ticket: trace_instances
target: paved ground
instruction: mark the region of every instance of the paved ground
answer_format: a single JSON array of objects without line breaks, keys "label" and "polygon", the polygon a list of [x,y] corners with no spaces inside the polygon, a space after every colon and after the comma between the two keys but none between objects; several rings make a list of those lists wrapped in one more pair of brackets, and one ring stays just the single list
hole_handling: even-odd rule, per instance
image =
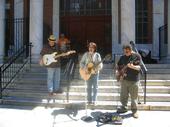
[{"label": "paved ground", "polygon": [[[135,119],[130,115],[131,111],[124,115],[127,117],[123,120],[123,125],[108,125],[110,124],[100,125],[102,124],[97,125],[97,122],[95,121],[94,120],[88,123],[81,120],[81,117],[85,115],[85,110],[81,110],[61,109],[54,108],[34,107],[20,107],[4,106],[0,106],[0,127],[97,127],[95,126],[100,127],[99,126],[104,127],[114,127],[112,126],[119,127],[170,127],[170,111],[139,111],[139,119]],[[93,110],[88,110],[88,115],[94,116],[100,112],[113,112],[115,111]]]}]

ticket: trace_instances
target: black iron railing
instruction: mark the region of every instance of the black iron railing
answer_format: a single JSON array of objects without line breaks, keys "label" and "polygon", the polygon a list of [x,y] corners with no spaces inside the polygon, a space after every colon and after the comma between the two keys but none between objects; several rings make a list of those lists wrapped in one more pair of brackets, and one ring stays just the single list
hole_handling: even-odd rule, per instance
[{"label": "black iron railing", "polygon": [[5,32],[6,36],[5,41],[5,55],[3,63],[0,67],[0,100],[3,96],[3,93],[6,88],[13,82],[16,77],[23,69],[28,62],[31,66],[31,43],[29,43],[29,22],[28,18],[17,18],[15,19],[6,19]]},{"label": "black iron railing", "polygon": [[[145,105],[146,103],[146,92],[147,78],[147,69],[142,59],[141,60],[141,76],[140,85],[142,89],[143,97],[143,101]],[[114,62],[116,68],[116,65],[119,59],[122,55],[123,54],[114,54],[113,58],[114,56]],[[138,51],[134,43],[132,42],[131,44],[134,51],[138,53]],[[141,100],[140,99],[140,95],[138,98],[138,102],[139,104]]]},{"label": "black iron railing", "polygon": [[29,42],[28,39],[29,41],[29,18],[16,18],[14,19],[5,19],[6,24],[5,27],[5,35],[6,33],[5,40],[5,57],[9,57],[16,53],[18,50]]},{"label": "black iron railing", "polygon": [[[32,47],[31,43],[27,45],[25,45],[22,47],[6,61],[5,62],[1,67],[0,65],[0,99],[2,99],[3,95],[3,91],[13,82],[15,78],[21,71],[25,66],[26,64],[30,64],[31,66],[31,47]],[[29,48],[29,56],[27,53],[27,48]]]},{"label": "black iron railing", "polygon": [[159,30],[159,57],[160,61],[162,58],[167,56],[167,48],[168,38],[167,34],[168,32],[167,28],[168,28],[167,24],[165,25],[160,27]]}]

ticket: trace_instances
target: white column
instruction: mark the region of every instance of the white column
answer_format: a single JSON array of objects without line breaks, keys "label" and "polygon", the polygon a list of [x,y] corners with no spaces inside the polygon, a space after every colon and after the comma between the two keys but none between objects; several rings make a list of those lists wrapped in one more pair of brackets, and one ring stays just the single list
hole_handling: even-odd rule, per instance
[{"label": "white column", "polygon": [[[15,32],[14,30],[15,34],[14,38],[15,48],[16,46],[15,50],[18,50],[22,45],[23,47],[23,37],[22,39],[23,35],[23,24],[17,24],[20,26],[16,26],[15,24],[14,28],[15,26]],[[22,18],[23,18],[24,14],[24,9],[23,11],[24,7],[24,1],[22,0],[14,0],[14,17],[15,19]]]},{"label": "white column", "polygon": [[120,24],[118,20],[119,20],[119,12],[118,1],[120,0],[112,0],[112,54],[116,54],[120,52],[121,51],[120,47],[121,48],[119,44],[119,26]]},{"label": "white column", "polygon": [[60,17],[59,19],[60,9],[60,5],[59,7],[60,3],[59,5],[59,0],[53,0],[53,24],[52,29],[53,27],[53,33],[56,37],[57,39],[59,36],[59,25]]},{"label": "white column", "polygon": [[157,59],[159,58],[159,27],[163,26],[164,24],[164,1],[162,0],[153,0],[153,42],[152,47],[153,45],[152,50],[152,58]]},{"label": "white column", "polygon": [[14,17],[17,18],[23,18],[23,16],[24,10],[23,12],[24,5],[24,1],[22,0],[14,0]]},{"label": "white column", "polygon": [[4,45],[5,41],[5,0],[0,0],[0,63],[4,62],[3,61],[4,54],[4,50],[5,46],[4,48],[5,43]]},{"label": "white column", "polygon": [[32,50],[32,61],[35,63],[37,63],[39,59],[40,55],[40,52],[42,48],[43,44],[43,0],[30,0],[30,43],[31,41],[33,45]]},{"label": "white column", "polygon": [[121,0],[121,44],[126,44],[130,42],[131,41],[135,41],[135,0]]},{"label": "white column", "polygon": [[170,59],[170,0],[168,0],[168,56]]}]

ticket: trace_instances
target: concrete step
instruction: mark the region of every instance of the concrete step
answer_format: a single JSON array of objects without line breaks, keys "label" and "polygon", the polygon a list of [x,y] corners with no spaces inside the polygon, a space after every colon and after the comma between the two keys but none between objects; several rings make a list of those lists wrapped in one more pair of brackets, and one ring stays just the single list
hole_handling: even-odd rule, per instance
[{"label": "concrete step", "polygon": [[[28,78],[18,79],[14,81],[14,84],[24,84],[29,86],[29,84],[36,85],[46,85],[47,83],[47,79],[45,78],[39,78],[36,77],[32,78]],[[170,86],[170,80],[147,80],[147,86]],[[115,79],[111,80],[113,79],[110,79],[106,80],[98,80],[99,87],[100,85],[103,86],[112,86],[119,85],[119,81],[118,83]],[[66,85],[70,84],[72,86],[83,85],[86,83],[83,80],[75,79],[70,82],[67,81],[69,80],[64,80],[64,78],[61,82],[62,85]],[[141,84],[143,85],[144,81],[145,80],[141,80]]]},{"label": "concrete step", "polygon": [[170,64],[146,64],[146,67],[149,69],[162,69],[162,68],[166,69],[170,69]]},{"label": "concrete step", "polygon": [[[42,99],[25,98],[10,97],[6,98],[3,98],[5,99],[1,102],[5,105],[29,106],[45,106],[46,108],[50,107],[61,108],[73,108],[77,107],[79,109],[84,109],[85,107],[85,101],[74,101],[70,100],[69,102],[67,101],[62,101],[54,99]],[[147,102],[146,104],[142,104],[138,105],[138,109],[141,110],[157,110],[161,111],[161,110],[165,111],[165,110],[169,111],[170,109],[170,102]],[[119,105],[120,107],[120,102],[118,101],[110,101],[112,102],[104,101],[98,101],[97,100],[96,105],[87,105],[87,108],[90,109],[99,109],[112,110],[116,110]],[[130,101],[128,104],[128,108],[130,109]]]},{"label": "concrete step", "polygon": [[[29,91],[28,93],[25,91],[19,91],[15,90],[17,91],[10,91],[6,92],[7,94],[7,96],[22,97],[20,96],[25,97],[30,97],[34,98],[35,97],[43,99],[48,97],[48,93],[45,91],[38,91],[40,92],[34,91]],[[84,92],[64,92],[61,94],[56,94],[58,95],[53,98],[60,100],[66,100],[69,95],[70,100],[83,100],[86,95]],[[159,94],[155,93],[149,94],[147,92],[147,95],[146,100],[148,101],[157,102],[155,101],[166,102],[170,102],[170,94]],[[99,93],[98,96],[98,100],[101,101],[109,101],[118,100],[119,98],[119,94],[117,93]],[[139,93],[140,100],[143,100],[143,94],[141,93]]]},{"label": "concrete step", "polygon": [[[17,84],[17,85],[9,87],[8,89],[7,87],[8,92],[9,90],[12,91],[25,91],[27,92],[36,91],[38,92],[43,91],[47,92],[47,87],[44,83],[43,85],[41,84],[37,85],[29,84],[31,85],[25,84]],[[102,86],[104,85],[99,85],[98,88],[98,93],[119,93],[120,91],[120,86],[113,85],[112,87],[112,85],[108,86],[106,85]],[[167,86],[147,86],[146,89],[147,93],[170,93],[170,85],[169,87]],[[83,85],[66,86],[60,85],[64,88],[62,88],[64,92],[68,92],[66,91],[73,92],[84,92],[86,87]],[[139,86],[139,92],[142,93],[143,93],[143,90],[142,86]]]}]

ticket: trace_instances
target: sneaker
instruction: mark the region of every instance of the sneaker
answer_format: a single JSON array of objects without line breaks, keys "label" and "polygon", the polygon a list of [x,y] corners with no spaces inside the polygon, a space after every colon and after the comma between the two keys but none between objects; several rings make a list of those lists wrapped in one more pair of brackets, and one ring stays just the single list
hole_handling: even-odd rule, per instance
[{"label": "sneaker", "polygon": [[122,107],[117,109],[117,113],[120,113],[118,114],[122,113],[126,113],[128,110],[126,108]]},{"label": "sneaker", "polygon": [[134,112],[133,111],[132,116],[137,119],[139,117],[137,112]]}]

